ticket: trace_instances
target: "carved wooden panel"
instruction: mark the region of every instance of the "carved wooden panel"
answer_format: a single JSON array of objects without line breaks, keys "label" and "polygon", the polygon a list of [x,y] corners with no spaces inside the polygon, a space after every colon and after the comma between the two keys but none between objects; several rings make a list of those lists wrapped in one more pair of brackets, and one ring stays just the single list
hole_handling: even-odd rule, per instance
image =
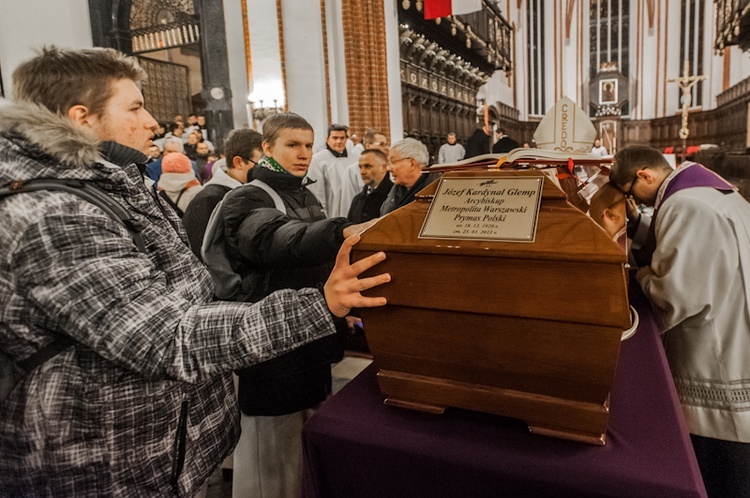
[{"label": "carved wooden panel", "polygon": [[148,79],[144,84],[142,90],[146,107],[157,121],[168,123],[178,114],[187,115],[191,111],[188,72],[187,66],[156,60],[144,57],[138,57],[139,62],[148,75]]},{"label": "carved wooden panel", "polygon": [[198,42],[200,36],[198,20],[195,13],[193,0],[134,0],[130,11],[130,24],[133,53],[139,53],[189,45]]}]

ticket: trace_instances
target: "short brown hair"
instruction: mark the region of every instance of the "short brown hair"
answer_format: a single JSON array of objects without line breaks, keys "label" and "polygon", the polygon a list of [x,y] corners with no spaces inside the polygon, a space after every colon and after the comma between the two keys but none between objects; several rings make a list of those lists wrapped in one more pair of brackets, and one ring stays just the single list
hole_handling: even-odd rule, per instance
[{"label": "short brown hair", "polygon": [[312,131],[314,133],[312,126],[302,117],[294,113],[289,112],[285,113],[277,113],[268,118],[263,124],[263,142],[267,142],[272,145],[278,137],[280,133],[283,129],[299,129]]},{"label": "short brown hair", "polygon": [[385,153],[378,149],[365,149],[360,155],[360,157],[367,155],[374,155],[379,160],[387,165],[388,159]]},{"label": "short brown hair", "polygon": [[238,156],[243,160],[249,160],[252,156],[254,150],[262,150],[262,136],[259,132],[246,128],[240,128],[232,130],[224,143],[224,151],[227,161],[227,168],[234,168],[233,158]]},{"label": "short brown hair", "polygon": [[603,226],[604,211],[611,208],[619,202],[624,200],[624,194],[616,187],[610,183],[605,183],[595,192],[590,201],[589,212],[590,217],[600,226]]},{"label": "short brown hair", "polygon": [[42,49],[38,56],[20,65],[13,74],[13,91],[15,99],[39,104],[58,114],[63,115],[74,105],[85,105],[93,115],[101,115],[112,94],[112,82],[124,79],[130,79],[140,88],[147,76],[135,59],[110,48],[95,48],[79,50],[62,49],[54,46],[50,46]]},{"label": "short brown hair", "polygon": [[661,152],[651,147],[638,145],[630,145],[620,150],[615,156],[609,177],[612,184],[619,188],[634,180],[638,170],[644,168],[650,168],[656,170],[671,171],[671,167]]}]

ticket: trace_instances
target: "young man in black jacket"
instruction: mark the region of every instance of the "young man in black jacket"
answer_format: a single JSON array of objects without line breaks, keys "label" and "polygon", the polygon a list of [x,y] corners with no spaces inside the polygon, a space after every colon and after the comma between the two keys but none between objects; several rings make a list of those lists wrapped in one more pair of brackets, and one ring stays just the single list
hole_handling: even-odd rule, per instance
[{"label": "young man in black jacket", "polygon": [[[222,208],[228,257],[242,278],[242,296],[249,301],[259,300],[279,289],[297,289],[321,284],[328,276],[338,250],[346,236],[361,229],[344,218],[327,218],[318,199],[307,188],[306,174],[312,157],[313,129],[305,119],[293,113],[281,113],[271,117],[264,123],[263,156],[253,171],[253,183],[235,189],[225,196]],[[239,372],[239,402],[241,413],[242,434],[234,455],[233,496],[299,496],[302,460],[301,432],[306,410],[315,407],[331,393],[330,363],[339,361],[343,354],[343,338],[332,336],[292,353]],[[267,188],[283,202],[284,212],[278,210],[276,202]],[[342,320],[338,328],[343,332],[345,325]]]}]

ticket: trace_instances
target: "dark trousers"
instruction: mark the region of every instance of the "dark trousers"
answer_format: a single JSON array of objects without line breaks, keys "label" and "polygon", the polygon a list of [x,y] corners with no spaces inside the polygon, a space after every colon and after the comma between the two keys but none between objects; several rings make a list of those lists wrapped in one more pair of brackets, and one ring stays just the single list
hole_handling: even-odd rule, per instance
[{"label": "dark trousers", "polygon": [[691,434],[690,436],[707,492],[709,498],[750,498],[750,443],[741,443],[704,437]]}]

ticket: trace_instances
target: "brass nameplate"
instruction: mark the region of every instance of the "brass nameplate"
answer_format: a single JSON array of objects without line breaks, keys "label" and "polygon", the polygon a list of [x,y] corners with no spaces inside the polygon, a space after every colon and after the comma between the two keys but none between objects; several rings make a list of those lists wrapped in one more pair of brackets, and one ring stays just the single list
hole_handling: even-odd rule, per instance
[{"label": "brass nameplate", "polygon": [[452,239],[518,242],[534,242],[543,182],[542,177],[495,177],[442,178],[423,224],[419,237],[433,239]]}]

